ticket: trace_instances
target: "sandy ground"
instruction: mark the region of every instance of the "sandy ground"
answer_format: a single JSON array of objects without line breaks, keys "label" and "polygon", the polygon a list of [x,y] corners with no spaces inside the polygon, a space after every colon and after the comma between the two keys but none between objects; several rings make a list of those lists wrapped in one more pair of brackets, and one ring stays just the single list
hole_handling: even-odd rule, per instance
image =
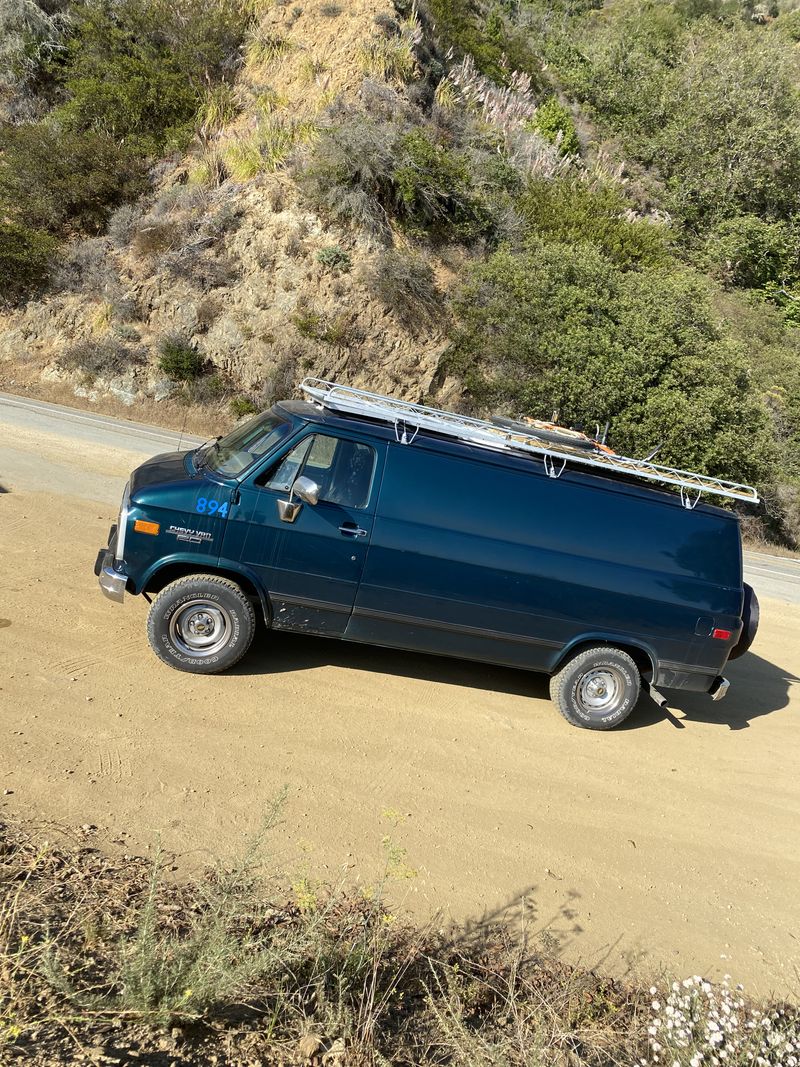
[{"label": "sandy ground", "polygon": [[[525,673],[302,637],[262,635],[244,662],[229,675],[200,679],[172,671],[150,654],[145,637],[146,602],[130,597],[122,608],[101,597],[91,567],[116,507],[77,496],[74,488],[36,493],[13,487],[0,497],[0,811],[98,827],[92,839],[104,847],[138,851],[164,843],[185,867],[242,849],[282,784],[290,789],[282,824],[271,836],[274,861],[288,876],[372,882],[382,869],[385,837],[406,850],[411,877],[393,882],[394,895],[421,917],[438,914],[479,922],[502,913],[519,917],[523,900],[530,929],[546,932],[567,956],[621,971],[631,966],[735,976],[755,992],[798,992],[800,955],[800,776],[797,769],[800,752],[800,606],[766,601],[755,651],[731,666],[732,693],[718,705],[699,695],[675,696],[666,715],[645,699],[626,728],[599,735],[570,728],[548,703],[545,678]],[[124,475],[140,458],[108,449],[94,460],[98,478]]]}]

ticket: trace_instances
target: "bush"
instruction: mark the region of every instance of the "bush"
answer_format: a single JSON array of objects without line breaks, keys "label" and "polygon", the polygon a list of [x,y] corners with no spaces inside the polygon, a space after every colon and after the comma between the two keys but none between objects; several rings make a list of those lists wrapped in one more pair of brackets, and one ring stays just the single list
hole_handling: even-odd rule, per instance
[{"label": "bush", "polygon": [[668,255],[668,239],[665,226],[644,221],[633,221],[628,217],[630,209],[621,193],[612,185],[592,186],[576,178],[530,181],[514,205],[534,236],[550,241],[590,242],[621,267],[647,266],[665,262]]},{"label": "bush", "polygon": [[721,222],[711,233],[705,245],[710,268],[725,285],[762,288],[773,282],[791,282],[800,276],[800,248],[797,243],[800,233],[796,227],[784,222],[766,222],[753,215],[746,215]]},{"label": "bush", "polygon": [[11,304],[29,295],[46,282],[57,245],[56,241],[46,233],[13,223],[0,221],[0,307]]},{"label": "bush", "polygon": [[258,413],[258,408],[248,396],[241,394],[231,398],[229,402],[231,413],[235,418],[240,419],[254,415]]},{"label": "bush", "polygon": [[625,3],[606,10],[607,18],[584,21],[576,32],[576,47],[555,61],[575,93],[590,104],[603,127],[621,135],[627,152],[655,170],[665,182],[666,208],[686,225],[689,237],[737,214],[752,214],[767,219],[785,216],[794,210],[800,193],[800,100],[797,93],[797,61],[792,44],[775,33],[767,33],[736,20],[691,19],[678,5]]},{"label": "bush", "polygon": [[429,325],[442,313],[442,298],[436,287],[432,268],[419,254],[390,250],[381,254],[367,273],[367,279],[378,294],[385,305],[406,327],[415,332],[420,325]]},{"label": "bush", "polygon": [[[472,157],[444,146],[423,128],[404,129],[399,123],[372,120],[359,113],[346,113],[343,119],[318,139],[308,165],[296,168],[296,177],[307,198],[319,212],[336,221],[349,222],[385,239],[390,235],[389,218],[394,218],[416,236],[468,241],[491,234],[495,225],[494,208],[482,175],[478,175]],[[483,166],[484,155],[477,153]]]},{"label": "bush", "polygon": [[106,337],[100,340],[87,339],[74,344],[58,357],[57,363],[62,369],[71,371],[80,370],[90,382],[99,377],[112,378],[123,374],[133,367],[145,363],[145,355],[143,349],[130,347],[114,337]]},{"label": "bush", "polygon": [[124,204],[113,212],[109,218],[106,231],[108,237],[115,248],[124,248],[132,239],[142,215],[141,208],[128,204]]},{"label": "bush", "polygon": [[233,75],[249,18],[244,6],[232,0],[181,0],[120,0],[112,6],[100,3],[82,5],[75,10],[76,23],[65,62],[64,90],[68,101],[56,111],[60,121],[70,129],[101,131],[116,141],[123,141],[136,153],[147,156],[185,147],[194,130],[196,114],[210,86]]},{"label": "bush", "polygon": [[64,247],[58,263],[52,274],[53,286],[58,289],[69,289],[75,291],[107,296],[114,293],[118,289],[119,283],[118,276],[113,264],[109,260],[109,248],[106,238],[99,237],[72,241]]},{"label": "bush", "polygon": [[533,129],[537,130],[550,142],[558,145],[563,155],[576,156],[580,154],[580,144],[572,114],[567,106],[561,103],[556,96],[551,96],[544,104],[540,105],[531,124]]},{"label": "bush", "polygon": [[348,273],[352,267],[352,261],[349,253],[338,245],[332,245],[318,250],[316,258],[321,264],[328,269],[336,273]]},{"label": "bush", "polygon": [[654,269],[623,272],[591,245],[533,242],[519,255],[503,248],[475,269],[455,301],[458,323],[451,366],[464,377],[475,402],[481,407],[501,407],[513,414],[549,415],[555,409],[564,423],[593,426],[611,421],[611,445],[629,454],[644,455],[661,443],[659,461],[739,480],[759,481],[775,459],[766,412],[744,356],[744,350],[719,328],[704,280],[690,272]]},{"label": "bush", "polygon": [[139,194],[145,187],[145,172],[127,149],[94,132],[78,133],[62,130],[53,124],[38,123],[14,127],[7,126],[0,130],[0,212],[22,225],[66,236],[75,231],[93,233],[101,232],[111,210],[123,201]]},{"label": "bush", "polygon": [[201,353],[191,345],[189,341],[181,335],[174,334],[164,338],[160,345],[159,368],[168,378],[178,381],[190,382],[200,377],[205,367],[205,360]]},{"label": "bush", "polygon": [[458,56],[471,55],[481,73],[502,84],[506,82],[511,71],[522,70],[536,78],[540,65],[524,33],[517,30],[503,12],[504,4],[498,3],[490,7],[487,18],[486,6],[475,0],[425,0],[425,7],[445,48],[452,48]]}]

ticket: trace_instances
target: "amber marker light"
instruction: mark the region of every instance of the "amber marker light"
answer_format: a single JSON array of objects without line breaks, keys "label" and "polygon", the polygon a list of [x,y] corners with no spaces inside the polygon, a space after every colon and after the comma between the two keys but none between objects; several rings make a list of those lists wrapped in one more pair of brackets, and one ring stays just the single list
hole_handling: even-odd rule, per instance
[{"label": "amber marker light", "polygon": [[160,531],[160,524],[156,522],[152,522],[138,519],[134,523],[134,531],[137,532],[152,535],[158,535]]}]

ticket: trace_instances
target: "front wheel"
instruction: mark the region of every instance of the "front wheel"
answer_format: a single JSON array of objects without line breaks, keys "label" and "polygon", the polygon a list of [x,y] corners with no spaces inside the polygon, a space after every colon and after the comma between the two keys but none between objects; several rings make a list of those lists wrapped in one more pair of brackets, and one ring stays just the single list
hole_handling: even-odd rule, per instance
[{"label": "front wheel", "polygon": [[566,663],[550,680],[550,695],[563,717],[573,725],[587,729],[606,730],[614,728],[626,719],[636,705],[641,689],[641,681],[639,671],[634,661],[626,652],[610,647],[594,647],[580,653]]},{"label": "front wheel", "polygon": [[250,646],[255,630],[255,615],[251,604],[239,586],[221,576],[197,574],[178,579],[165,587],[152,603],[148,618],[148,639],[153,650],[161,660],[176,669],[195,674],[210,674],[224,671],[238,662]]}]

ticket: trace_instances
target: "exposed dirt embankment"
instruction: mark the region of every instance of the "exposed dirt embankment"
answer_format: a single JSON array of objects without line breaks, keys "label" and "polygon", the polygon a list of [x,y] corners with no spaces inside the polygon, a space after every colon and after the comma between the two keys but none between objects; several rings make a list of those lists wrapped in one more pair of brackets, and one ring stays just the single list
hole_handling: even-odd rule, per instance
[{"label": "exposed dirt embankment", "polygon": [[[298,379],[309,372],[416,399],[430,392],[444,347],[444,318],[438,328],[402,321],[378,296],[369,275],[381,247],[363,234],[331,225],[304,206],[290,172],[239,175],[237,169],[258,138],[286,136],[298,149],[326,120],[323,113],[336,97],[356,101],[365,78],[363,47],[379,33],[374,16],[391,19],[392,5],[376,0],[339,5],[277,6],[266,11],[249,44],[235,93],[240,112],[203,144],[197,142],[185,160],[160,163],[154,192],[138,205],[122,207],[111,219],[106,235],[73,242],[65,251],[48,295],[0,317],[0,373],[6,381],[21,378],[46,399],[52,385],[61,385],[104,409],[169,399],[181,388],[158,367],[164,339],[177,336],[207,359],[207,374],[191,391],[198,403],[216,405],[238,391],[263,404],[292,392]],[[227,160],[228,176],[221,183],[207,172],[218,164]],[[430,252],[438,277],[450,275]]]}]

